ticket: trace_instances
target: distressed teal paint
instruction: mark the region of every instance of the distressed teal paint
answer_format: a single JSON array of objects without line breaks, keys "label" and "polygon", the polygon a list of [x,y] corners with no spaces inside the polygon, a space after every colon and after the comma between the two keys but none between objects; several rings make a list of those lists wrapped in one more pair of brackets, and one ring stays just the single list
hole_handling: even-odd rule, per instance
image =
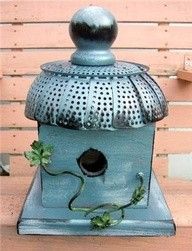
[{"label": "distressed teal paint", "polygon": [[18,225],[18,234],[59,235],[84,235],[117,236],[169,236],[175,234],[175,226],[164,198],[155,177],[153,173],[151,179],[151,189],[148,207],[138,209],[130,208],[125,210],[125,219],[120,224],[107,229],[98,231],[90,229],[90,219],[85,217],[82,213],[74,212],[64,208],[46,208],[41,205],[41,190],[42,192],[39,169],[35,178],[24,205],[23,210],[19,218]]},{"label": "distressed teal paint", "polygon": [[[138,172],[144,173],[144,185],[147,191],[149,190],[149,182],[151,170],[151,161],[154,133],[155,128],[153,123],[144,127],[136,129],[125,129],[113,131],[95,130],[73,130],[47,125],[41,125],[39,128],[39,139],[46,144],[50,144],[55,148],[51,159],[52,163],[47,168],[52,172],[60,172],[68,170],[84,176],[86,184],[82,195],[77,198],[76,202],[77,206],[95,206],[104,203],[119,203],[123,204],[127,203],[138,183],[136,176]],[[42,170],[42,202],[45,207],[67,207],[68,202],[78,188],[79,180],[69,176],[61,174],[54,177]],[[102,152],[105,156],[108,162],[108,167],[106,171],[103,175],[96,177],[88,177],[83,174],[77,163],[77,158],[85,151],[92,147]],[[148,191],[145,197],[136,207],[147,207]]]}]

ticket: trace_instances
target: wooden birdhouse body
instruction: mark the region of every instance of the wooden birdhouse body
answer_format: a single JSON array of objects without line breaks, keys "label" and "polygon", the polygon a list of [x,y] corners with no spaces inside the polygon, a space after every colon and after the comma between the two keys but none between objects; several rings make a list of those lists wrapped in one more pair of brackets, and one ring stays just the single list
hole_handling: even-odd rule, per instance
[{"label": "wooden birdhouse body", "polygon": [[149,68],[143,65],[124,61],[116,61],[110,48],[117,35],[117,23],[111,12],[99,7],[91,6],[77,12],[73,17],[69,25],[70,35],[77,48],[71,57],[70,61],[59,61],[47,63],[41,66],[42,71],[34,81],[27,96],[25,112],[26,117],[38,121],[38,140],[32,144],[32,151],[25,153],[31,164],[40,166],[37,173],[18,222],[18,232],[22,234],[91,235],[119,235],[140,236],[173,235],[175,231],[174,224],[164,199],[152,170],[152,165],[155,123],[167,116],[167,104],[163,93],[153,78],[148,73]]},{"label": "wooden birdhouse body", "polygon": [[[135,207],[146,207],[148,202],[149,191],[151,170],[154,132],[155,128],[153,123],[144,127],[136,129],[126,129],[113,131],[97,130],[80,130],[82,131],[66,129],[54,126],[42,125],[39,128],[39,139],[44,142],[54,147],[51,164],[47,167],[50,172],[59,172],[62,174],[53,177],[42,170],[42,202],[45,207],[67,207],[72,194],[77,190],[79,181],[61,173],[66,170],[77,173],[84,176],[86,181],[86,186],[80,197],[76,201],[76,206],[84,206],[82,205],[95,206],[104,203],[114,203],[126,204],[131,196],[135,188],[138,184],[138,180],[135,175],[141,171],[144,175],[144,182],[147,192],[144,199]],[[95,149],[101,152],[105,157],[107,161],[107,167],[103,174],[95,177],[84,175],[77,161],[81,155],[89,149]],[[104,166],[100,163],[101,170]]]}]

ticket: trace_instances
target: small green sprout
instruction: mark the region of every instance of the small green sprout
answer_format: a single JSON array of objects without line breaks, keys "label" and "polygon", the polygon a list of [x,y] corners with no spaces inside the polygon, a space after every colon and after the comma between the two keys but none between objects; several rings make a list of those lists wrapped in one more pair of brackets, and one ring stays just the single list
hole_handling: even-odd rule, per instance
[{"label": "small green sprout", "polygon": [[30,164],[30,166],[39,166],[46,167],[50,162],[51,164],[51,158],[50,160],[53,151],[53,147],[50,145],[46,145],[42,143],[44,142],[38,141],[34,141],[31,145],[32,150],[30,151],[24,152],[24,156],[29,160]]}]

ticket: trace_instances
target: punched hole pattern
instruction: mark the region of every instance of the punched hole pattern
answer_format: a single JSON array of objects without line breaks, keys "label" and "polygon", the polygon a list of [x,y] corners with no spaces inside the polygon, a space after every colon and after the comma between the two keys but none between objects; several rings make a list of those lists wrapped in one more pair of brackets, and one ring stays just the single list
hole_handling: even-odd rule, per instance
[{"label": "punched hole pattern", "polygon": [[[121,128],[135,127],[135,128],[143,126],[148,123],[159,120],[165,116],[167,107],[166,101],[160,89],[156,84],[154,80],[149,77],[146,73],[127,75],[129,76],[115,76],[109,71],[102,75],[105,67],[102,66],[98,76],[63,75],[46,71],[41,73],[34,82],[28,94],[25,115],[30,118],[46,124],[50,124],[72,129],[96,129],[111,130]],[[98,69],[92,69],[92,70],[97,74]],[[106,76],[106,73],[111,74],[113,76]],[[84,67],[85,74],[88,67]],[[74,72],[78,71],[74,67]]]}]

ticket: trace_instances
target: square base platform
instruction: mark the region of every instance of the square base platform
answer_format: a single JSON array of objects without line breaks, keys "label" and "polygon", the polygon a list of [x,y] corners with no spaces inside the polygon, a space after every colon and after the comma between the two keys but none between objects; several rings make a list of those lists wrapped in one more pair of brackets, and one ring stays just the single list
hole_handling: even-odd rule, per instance
[{"label": "square base platform", "polygon": [[[68,208],[46,208],[41,205],[41,187],[40,170],[38,170],[30,188],[20,216],[17,224],[18,234],[59,235],[77,235],[122,236],[167,236],[174,235],[176,230],[175,225],[162,193],[155,177],[154,173],[152,172],[149,204],[147,208],[133,209],[135,208],[125,209],[125,219],[119,224],[103,230],[94,230],[90,229],[90,217],[85,217],[83,213],[75,212],[70,211]],[[93,213],[91,217],[93,217]]]}]

